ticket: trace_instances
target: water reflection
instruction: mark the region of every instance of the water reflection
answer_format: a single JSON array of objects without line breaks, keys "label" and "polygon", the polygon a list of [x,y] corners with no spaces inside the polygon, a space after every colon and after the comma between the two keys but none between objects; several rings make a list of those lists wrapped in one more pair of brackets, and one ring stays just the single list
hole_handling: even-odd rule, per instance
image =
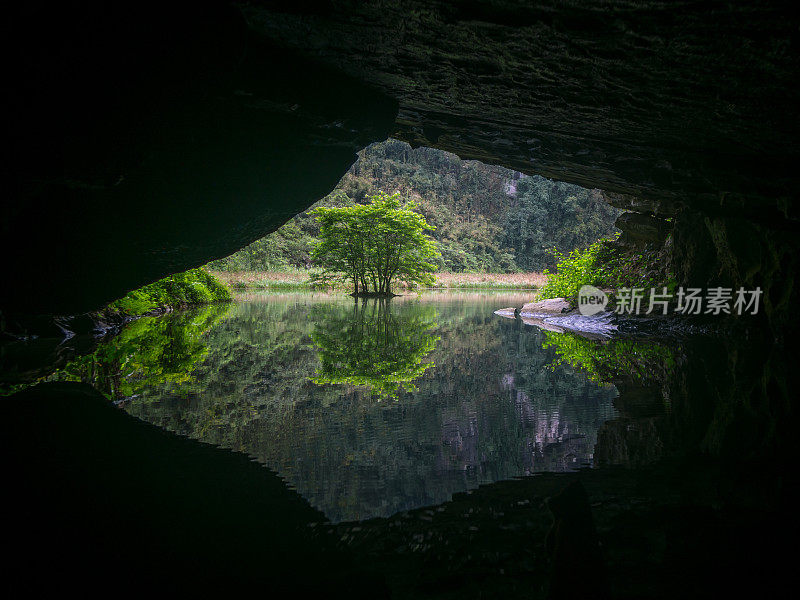
[{"label": "water reflection", "polygon": [[260,295],[232,306],[227,312],[188,312],[139,321],[122,336],[59,377],[89,379],[133,415],[178,433],[248,453],[276,471],[333,521],[364,519],[448,500],[455,492],[537,471],[562,471],[593,464],[599,429],[618,414],[611,403],[618,393],[612,385],[598,383],[558,358],[554,349],[545,347],[543,333],[491,314],[498,306],[521,305],[527,296],[508,294],[450,294],[435,298],[396,298],[387,303],[313,294]]},{"label": "water reflection", "polygon": [[209,349],[205,341],[206,334],[230,309],[229,304],[206,305],[192,311],[179,312],[159,317],[145,317],[128,324],[120,334],[99,345],[97,350],[70,362],[48,379],[64,381],[79,381],[91,384],[115,402],[138,396],[144,390],[161,386],[176,385],[189,381],[192,371],[207,356]]},{"label": "water reflection", "polygon": [[396,398],[403,387],[407,392],[416,390],[414,383],[433,363],[423,361],[433,350],[439,338],[433,335],[437,314],[434,306],[427,304],[401,304],[401,311],[392,311],[388,300],[354,300],[352,311],[325,304],[317,312],[311,337],[317,347],[320,364],[313,381],[318,384],[347,384],[367,387],[380,398]]}]

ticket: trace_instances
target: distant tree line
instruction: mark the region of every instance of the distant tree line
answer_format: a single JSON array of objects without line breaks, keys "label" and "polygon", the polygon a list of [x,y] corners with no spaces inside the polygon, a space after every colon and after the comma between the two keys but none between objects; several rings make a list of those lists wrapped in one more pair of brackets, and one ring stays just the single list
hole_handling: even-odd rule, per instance
[{"label": "distant tree line", "polygon": [[435,227],[431,234],[441,255],[433,261],[441,272],[497,272],[538,271],[555,266],[553,249],[564,252],[587,247],[596,240],[616,232],[613,224],[620,211],[607,204],[599,190],[591,190],[474,161],[465,161],[450,153],[430,148],[413,149],[404,142],[389,140],[367,147],[333,192],[271,234],[228,257],[211,263],[211,268],[222,270],[282,270],[288,268],[309,268],[312,263],[312,253],[320,234],[319,225],[310,213],[316,207],[337,207],[368,204],[370,198],[380,192],[399,192],[403,198],[415,201],[426,222]]}]

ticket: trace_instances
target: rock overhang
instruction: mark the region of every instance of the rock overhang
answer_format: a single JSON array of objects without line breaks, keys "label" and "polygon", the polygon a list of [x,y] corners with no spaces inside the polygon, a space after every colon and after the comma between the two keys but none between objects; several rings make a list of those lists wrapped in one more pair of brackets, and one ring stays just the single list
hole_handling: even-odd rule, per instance
[{"label": "rock overhang", "polygon": [[[2,301],[3,310],[61,313],[91,309],[147,281],[227,254],[271,230],[329,191],[350,165],[359,146],[389,136],[451,151],[458,155],[605,190],[614,204],[656,219],[675,219],[676,238],[691,241],[695,249],[681,250],[694,266],[709,259],[740,266],[726,232],[757,233],[761,270],[773,274],[787,252],[775,248],[772,231],[788,240],[797,234],[796,166],[798,155],[798,23],[782,2],[696,3],[620,2],[386,2],[345,7],[285,2],[217,3],[191,11],[142,3],[133,10],[38,12],[25,31],[36,58],[14,55],[20,84],[15,110],[14,158],[8,163],[12,197],[4,216],[4,252],[10,263]],[[637,230],[660,224],[633,218]],[[699,269],[682,265],[686,277]]]}]

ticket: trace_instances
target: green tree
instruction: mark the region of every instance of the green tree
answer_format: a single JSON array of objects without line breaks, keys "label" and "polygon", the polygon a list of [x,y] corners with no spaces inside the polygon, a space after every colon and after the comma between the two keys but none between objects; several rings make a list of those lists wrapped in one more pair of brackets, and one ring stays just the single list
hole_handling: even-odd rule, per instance
[{"label": "green tree", "polygon": [[599,238],[611,235],[615,230],[613,223],[619,211],[607,203],[599,190],[589,190],[572,185],[539,177],[524,177],[517,182],[516,197],[505,215],[504,244],[514,249],[517,263],[523,270],[541,270],[546,267],[552,268],[558,260],[552,249],[560,253],[586,248]]},{"label": "green tree", "polygon": [[311,212],[316,218],[320,228],[320,240],[312,252],[312,261],[323,268],[320,280],[342,279],[353,283],[353,296],[366,295],[389,296],[394,282],[401,281],[412,287],[416,285],[433,285],[434,261],[440,256],[435,243],[425,232],[434,229],[423,216],[415,211],[416,205],[412,202],[401,204],[399,192],[391,195],[381,192],[371,197],[369,204],[338,207],[318,207]]}]

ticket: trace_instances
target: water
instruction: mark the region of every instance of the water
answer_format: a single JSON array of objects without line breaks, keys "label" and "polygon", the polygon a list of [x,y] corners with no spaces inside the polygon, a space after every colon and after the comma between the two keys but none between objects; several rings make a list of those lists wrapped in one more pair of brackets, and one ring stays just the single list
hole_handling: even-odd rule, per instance
[{"label": "water", "polygon": [[618,394],[615,387],[575,368],[548,342],[544,331],[492,314],[497,308],[522,305],[531,294],[455,292],[356,302],[347,296],[301,293],[248,295],[232,306],[206,308],[138,321],[72,372],[92,370],[95,384],[132,415],[174,432],[248,454],[273,470],[332,521],[363,520],[448,501],[457,492],[539,471],[566,471],[594,465],[598,429],[618,415],[613,403]]},{"label": "water", "polygon": [[[546,501],[579,482],[586,490],[614,597],[719,596],[719,582],[741,573],[755,592],[776,573],[792,573],[785,549],[796,529],[798,429],[792,394],[797,388],[793,356],[757,329],[706,332],[686,327],[678,319],[658,323],[623,321],[611,340],[597,334],[575,335],[547,322],[501,317],[493,311],[529,300],[528,293],[429,293],[390,301],[354,302],[350,297],[295,293],[243,297],[238,303],[140,319],[52,376],[55,380],[88,381],[125,412],[170,431],[252,456],[277,474],[335,523],[309,527],[320,517],[279,482],[241,456],[182,441],[129,419],[80,386],[34,386],[7,404],[3,439],[13,475],[17,512],[59,538],[80,541],[86,522],[108,540],[103,548],[114,564],[136,565],[142,556],[153,556],[151,540],[170,539],[168,551],[155,554],[206,561],[200,570],[174,561],[155,561],[170,572],[180,572],[204,590],[196,574],[264,577],[262,587],[274,584],[275,574],[299,568],[287,581],[303,580],[307,575],[333,582],[331,557],[374,568],[398,597],[482,597],[488,588],[508,598],[544,597],[547,581],[558,581],[546,543],[556,517],[562,523],[586,523],[580,505],[570,515],[550,510]],[[578,573],[591,583],[595,577],[584,561],[567,575]],[[324,559],[306,556],[307,549],[331,549]],[[121,561],[104,548],[121,548],[130,554]],[[32,537],[31,549],[52,542]],[[284,560],[277,568],[264,552]],[[144,547],[117,540],[143,539]]]}]

